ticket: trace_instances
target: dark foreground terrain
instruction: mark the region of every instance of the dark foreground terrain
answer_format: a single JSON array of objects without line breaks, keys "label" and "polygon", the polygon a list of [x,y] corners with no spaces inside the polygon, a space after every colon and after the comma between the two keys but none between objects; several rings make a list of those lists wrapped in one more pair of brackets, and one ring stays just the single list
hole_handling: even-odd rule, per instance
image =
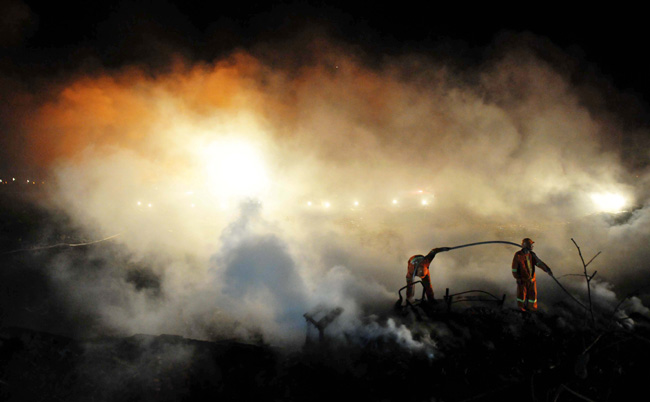
[{"label": "dark foreground terrain", "polygon": [[650,328],[644,318],[636,317],[635,329],[581,329],[561,315],[524,316],[512,310],[469,309],[434,321],[417,323],[420,329],[429,328],[431,337],[437,344],[432,353],[421,349],[408,349],[389,336],[370,340],[365,344],[332,341],[324,345],[315,342],[301,350],[292,352],[261,344],[246,344],[234,341],[206,342],[169,335],[137,335],[129,337],[79,340],[21,328],[3,328],[0,332],[0,399],[10,401],[185,401],[222,400],[257,401],[261,400],[296,401],[329,400],[349,397],[371,401],[449,401],[482,400],[570,401],[574,400],[611,401],[630,400],[644,394],[650,371]]},{"label": "dark foreground terrain", "polygon": [[[326,331],[324,344],[317,339],[290,351],[263,343],[247,344],[232,340],[208,342],[167,335],[137,335],[126,337],[97,337],[79,332],[79,328],[94,328],[93,316],[60,308],[63,294],[53,287],[44,269],[65,256],[70,266],[96,273],[109,268],[121,251],[109,242],[103,243],[101,257],[88,247],[32,249],[33,245],[86,241],[82,236],[71,237],[76,232],[63,215],[52,214],[13,194],[3,193],[0,209],[0,401],[329,401],[352,397],[359,401],[608,401],[645,400],[650,372],[650,324],[646,316],[614,317],[610,312],[599,312],[594,323],[569,300],[565,305],[548,306],[548,311],[526,316],[509,308],[497,309],[473,306],[446,311],[420,312],[420,321],[414,311],[393,312],[388,305],[384,317],[369,317],[365,327],[377,330],[344,335],[336,338]],[[125,283],[154,292],[157,281],[124,268]]]}]

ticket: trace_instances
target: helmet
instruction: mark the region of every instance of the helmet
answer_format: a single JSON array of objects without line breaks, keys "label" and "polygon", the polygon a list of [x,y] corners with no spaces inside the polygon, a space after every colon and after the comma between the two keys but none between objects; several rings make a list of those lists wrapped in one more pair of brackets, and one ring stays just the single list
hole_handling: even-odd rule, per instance
[{"label": "helmet", "polygon": [[417,266],[424,258],[424,256],[422,255],[416,255],[412,257],[411,257],[410,261],[412,265]]},{"label": "helmet", "polygon": [[524,238],[522,241],[522,245],[527,244],[525,243],[532,244],[535,242],[532,239],[528,238]]}]

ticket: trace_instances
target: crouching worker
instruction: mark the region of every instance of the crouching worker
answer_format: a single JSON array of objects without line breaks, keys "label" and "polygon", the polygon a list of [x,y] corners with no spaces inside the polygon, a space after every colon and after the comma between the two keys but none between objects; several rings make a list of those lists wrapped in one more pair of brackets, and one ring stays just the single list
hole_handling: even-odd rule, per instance
[{"label": "crouching worker", "polygon": [[552,276],[553,274],[549,266],[540,260],[533,251],[533,240],[525,237],[522,241],[522,249],[515,253],[512,264],[512,273],[517,283],[517,302],[518,306],[521,311],[536,311],[538,307],[537,298],[537,291],[535,271],[535,266],[539,267],[545,272]]},{"label": "crouching worker", "polygon": [[416,276],[420,278],[425,290],[427,301],[431,303],[435,302],[433,289],[431,283],[429,267],[436,254],[440,252],[449,251],[449,247],[433,248],[426,256],[420,255],[415,255],[410,258],[409,257],[406,277],[407,287],[407,300],[413,304],[414,298],[414,288],[413,284]]}]

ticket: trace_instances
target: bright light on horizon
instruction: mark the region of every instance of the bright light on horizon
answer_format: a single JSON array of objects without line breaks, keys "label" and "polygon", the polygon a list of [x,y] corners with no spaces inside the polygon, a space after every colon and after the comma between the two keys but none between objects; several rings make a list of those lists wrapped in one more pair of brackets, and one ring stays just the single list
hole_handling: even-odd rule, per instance
[{"label": "bright light on horizon", "polygon": [[204,152],[205,166],[209,179],[211,192],[223,196],[239,198],[259,195],[266,190],[269,184],[269,180],[265,164],[260,151],[253,145],[245,140],[235,139],[227,139],[214,142],[207,146]]},{"label": "bright light on horizon", "polygon": [[626,199],[620,194],[614,193],[592,193],[590,196],[593,201],[600,211],[613,213],[617,212],[621,212],[627,203]]}]

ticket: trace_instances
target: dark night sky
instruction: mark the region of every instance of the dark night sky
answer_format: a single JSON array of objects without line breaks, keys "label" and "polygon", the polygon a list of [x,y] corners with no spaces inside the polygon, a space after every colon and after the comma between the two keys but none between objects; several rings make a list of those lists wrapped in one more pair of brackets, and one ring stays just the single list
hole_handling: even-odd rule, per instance
[{"label": "dark night sky", "polygon": [[618,89],[644,94],[650,93],[650,82],[647,76],[648,62],[643,51],[648,29],[634,9],[624,9],[566,11],[563,6],[546,3],[544,8],[527,11],[509,7],[467,6],[441,2],[425,5],[415,2],[402,2],[379,6],[349,2],[211,2],[147,1],[125,2],[43,2],[25,1],[31,12],[20,28],[23,36],[4,48],[3,65],[12,64],[20,70],[44,63],[49,67],[69,67],[89,56],[97,57],[104,66],[114,66],[133,61],[156,62],[155,56],[144,51],[137,45],[157,40],[164,42],[191,57],[209,59],[236,46],[250,46],[255,42],[286,38],[314,22],[326,26],[331,35],[365,46],[371,52],[393,53],[406,50],[463,52],[471,58],[479,58],[498,35],[504,32],[529,32],[546,38],[569,54],[582,60],[611,80]]}]

